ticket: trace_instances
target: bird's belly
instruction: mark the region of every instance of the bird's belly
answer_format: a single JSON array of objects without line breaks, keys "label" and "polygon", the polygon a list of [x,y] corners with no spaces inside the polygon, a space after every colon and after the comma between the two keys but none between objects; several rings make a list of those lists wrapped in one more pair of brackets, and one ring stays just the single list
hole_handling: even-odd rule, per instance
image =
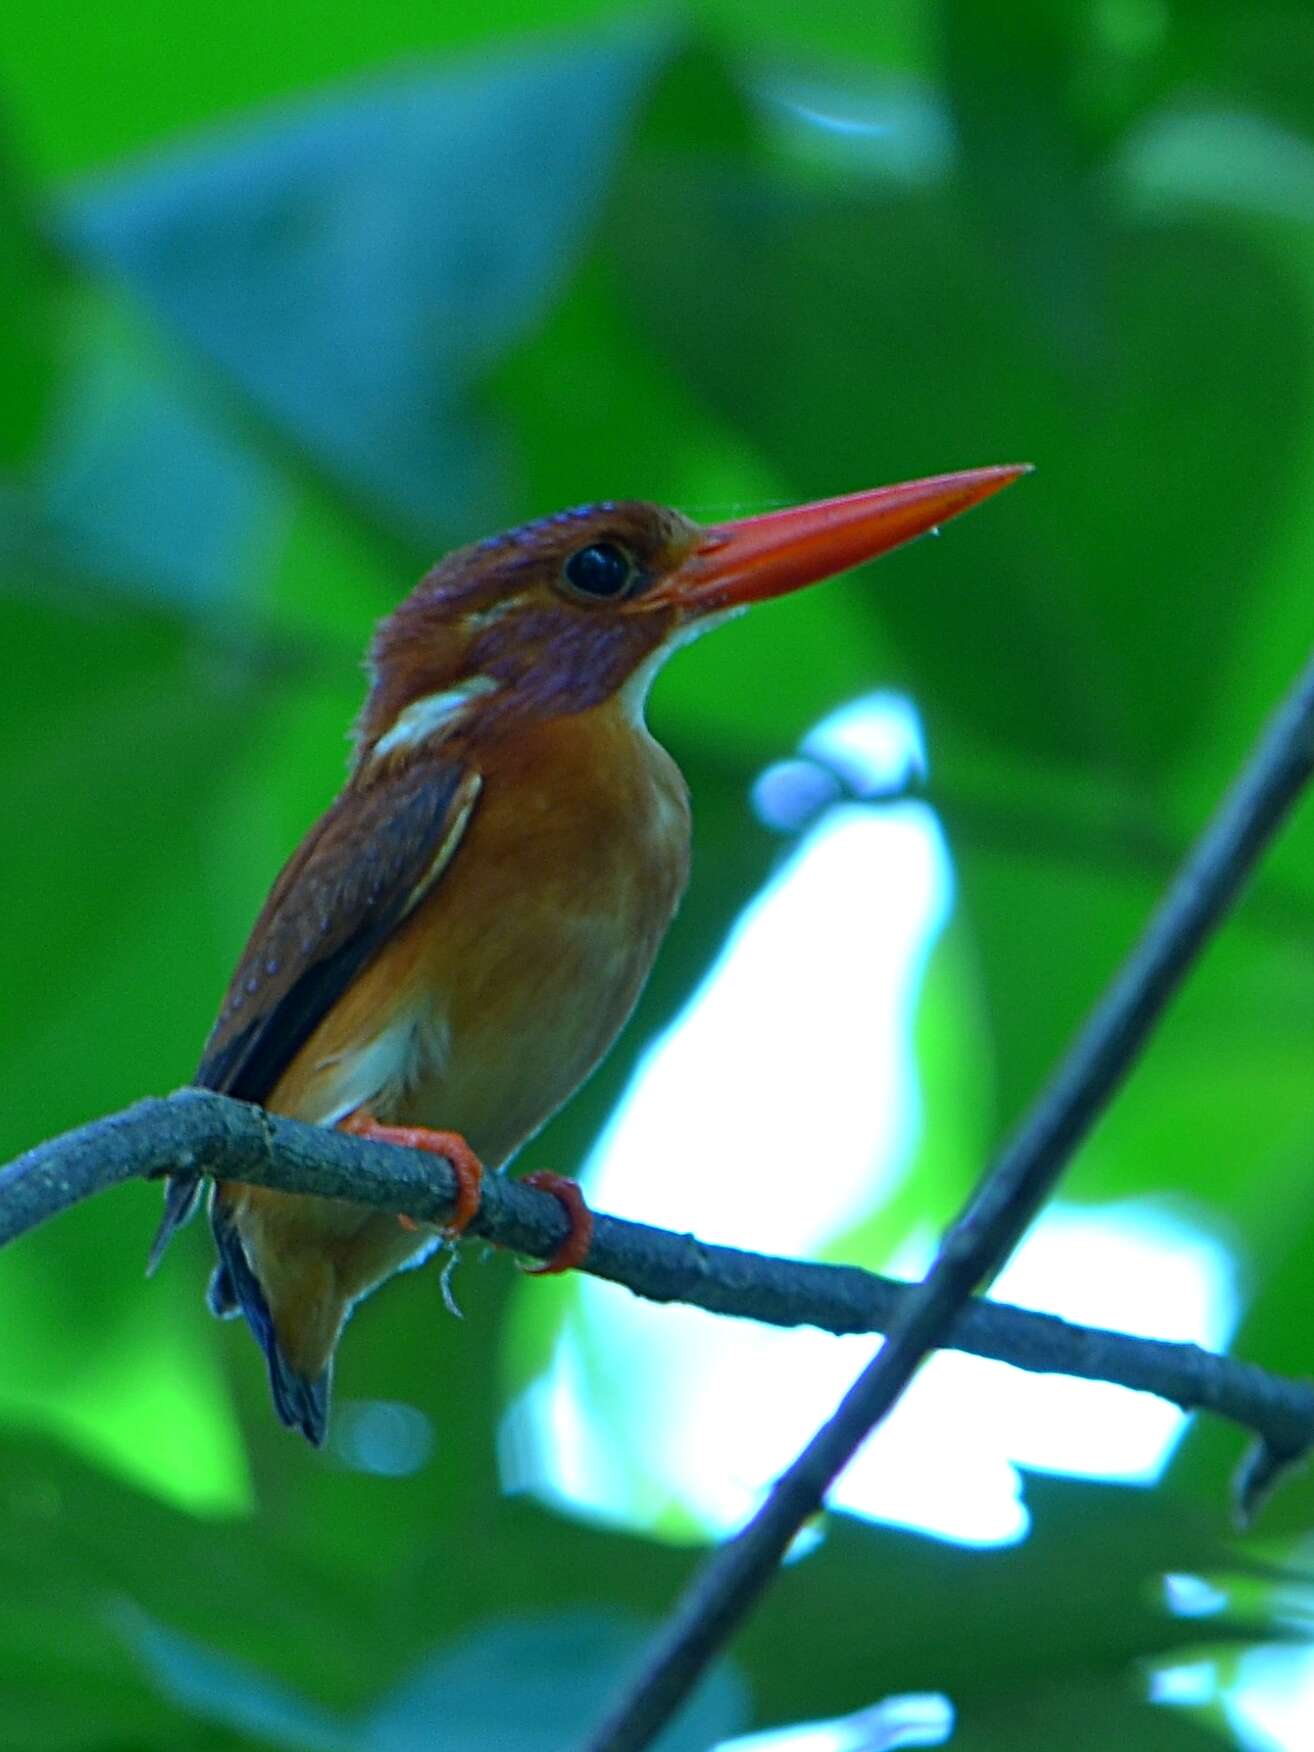
[{"label": "bird's belly", "polygon": [[397,1121],[460,1131],[487,1164],[501,1168],[527,1138],[534,1134],[589,1074],[623,1025],[647,976],[658,943],[655,935],[636,934],[633,919],[614,915],[537,918],[505,922],[495,954],[486,957],[476,974],[447,988],[447,1052],[442,1062],[432,1061],[397,1104]]}]

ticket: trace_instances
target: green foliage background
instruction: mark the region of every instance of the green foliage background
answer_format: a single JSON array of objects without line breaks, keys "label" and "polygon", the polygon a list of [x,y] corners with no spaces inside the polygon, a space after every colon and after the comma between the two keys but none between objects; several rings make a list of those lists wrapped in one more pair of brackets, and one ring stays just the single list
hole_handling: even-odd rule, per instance
[{"label": "green foliage background", "polygon": [[[923,710],[961,901],[928,989],[922,1072],[933,1122],[906,1227],[942,1219],[1065,1041],[1310,638],[1314,513],[1314,15],[1299,0],[790,5],[720,0],[684,17],[594,5],[228,4],[204,17],[143,0],[62,11],[23,0],[0,43],[0,626],[9,655],[1,698],[3,1153],[188,1078],[233,957],[272,872],[338,783],[366,629],[445,545],[584,498],[645,496],[710,515],[957,467],[1027,457],[1036,480],[868,578],[778,605],[681,657],[655,695],[652,720],[689,774],[698,809],[695,884],[638,1018],[610,1063],[534,1151],[559,1167],[582,1156],[646,1037],[680,1004],[779,849],[747,810],[747,784],[826,708],[876,682],[908,689]],[[588,1527],[497,1492],[495,1427],[529,1327],[554,1318],[550,1291],[508,1324],[502,1304],[523,1293],[503,1261],[462,1275],[463,1326],[444,1321],[431,1277],[393,1287],[352,1324],[339,1392],[418,1405],[438,1432],[434,1462],[408,1478],[373,1477],[304,1450],[275,1426],[247,1336],[204,1316],[199,1234],[148,1289],[138,1277],[157,1197],[137,1188],[79,1210],[5,1257],[0,1289],[0,1739],[11,1748],[548,1748],[570,1744],[694,1554]],[[981,1554],[844,1521],[789,1573],[667,1748],[699,1748],[739,1730],[859,1710],[889,1692],[944,1689],[957,1705],[961,1748],[1221,1745],[1222,1716],[1146,1704],[1145,1664],[1189,1645],[1226,1673],[1246,1639],[1296,1635],[1254,1574],[1257,1555],[1299,1566],[1314,1480],[1296,1480],[1265,1515],[1263,1548],[1228,1546],[1223,1505],[1234,1440],[1199,1427],[1156,1492],[1030,1480],[1034,1536],[1019,1549]],[[1069,1191],[1090,1202],[1156,1189],[1188,1203],[1237,1247],[1248,1302],[1238,1349],[1275,1370],[1308,1370],[1314,1214],[1314,818],[1305,813],[1203,965],[1120,1105],[1075,1165]],[[1160,1608],[1160,1577],[1181,1570],[1250,1575],[1223,1616],[1185,1627]],[[891,1236],[880,1220],[835,1250],[875,1258]]]}]

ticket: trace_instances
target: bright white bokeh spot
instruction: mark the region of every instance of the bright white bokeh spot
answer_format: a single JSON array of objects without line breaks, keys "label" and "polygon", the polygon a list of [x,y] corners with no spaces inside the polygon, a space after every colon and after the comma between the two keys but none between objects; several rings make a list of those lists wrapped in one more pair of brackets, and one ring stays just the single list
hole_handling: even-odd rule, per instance
[{"label": "bright white bokeh spot", "polygon": [[[1222,1243],[1150,1200],[1139,1200],[1090,1209],[1053,1205],[1034,1226],[996,1281],[992,1298],[1063,1316],[1077,1322],[1157,1338],[1223,1348],[1234,1332],[1239,1310],[1230,1254]],[[1105,1383],[1033,1375],[953,1354],[934,1360],[945,1390],[966,1415],[996,1428],[1008,1457],[1024,1468],[1148,1483],[1158,1478],[1185,1426],[1185,1415],[1162,1400]]]},{"label": "bright white bokeh spot", "polygon": [[910,1693],[888,1698],[856,1715],[837,1720],[795,1725],[737,1738],[720,1744],[714,1752],[896,1752],[900,1749],[940,1746],[948,1740],[954,1726],[954,1711],[949,1699],[940,1693]]},{"label": "bright white bokeh spot", "polygon": [[1169,1612],[1178,1617],[1199,1618],[1214,1616],[1224,1611],[1229,1604],[1227,1592],[1204,1578],[1190,1574],[1170,1573],[1163,1577],[1164,1603]]},{"label": "bright white bokeh spot", "polygon": [[804,737],[799,756],[771,764],[758,778],[752,792],[753,805],[761,820],[779,831],[795,833],[808,826],[825,807],[839,800],[844,791],[862,800],[895,793],[906,787],[910,778],[926,775],[925,741],[920,719],[912,703],[905,696],[875,691],[834,710]]},{"label": "bright white bokeh spot", "polygon": [[866,798],[906,782],[911,775],[926,776],[927,764],[924,734],[915,706],[904,696],[889,692],[875,692],[848,703],[827,715],[802,739],[800,753],[839,774],[855,795]]},{"label": "bright white bokeh spot", "polygon": [[335,1407],[331,1440],[332,1450],[340,1461],[354,1469],[389,1477],[406,1477],[420,1471],[431,1459],[435,1442],[432,1421],[415,1407],[396,1401],[348,1400]]},{"label": "bright white bokeh spot", "polygon": [[[728,1532],[754,1510],[767,1486],[832,1410],[874,1347],[871,1340],[721,1321],[686,1308],[654,1312],[589,1283],[545,1374],[518,1408],[538,1434],[512,1482],[545,1485],[551,1495],[606,1518],[650,1526],[677,1505],[693,1531]],[[1184,1415],[1162,1401],[1103,1383],[1029,1374],[953,1352],[937,1356],[915,1380],[893,1415],[860,1452],[831,1493],[831,1506],[975,1545],[1007,1544],[1024,1536],[1029,1526],[1018,1468],[1147,1483],[1159,1477],[1185,1427]],[[1114,1328],[1218,1346],[1231,1334],[1236,1307],[1227,1255],[1219,1245],[1151,1206],[1129,1205],[1093,1212],[1057,1207],[1039,1221],[996,1290],[997,1296]],[[1086,1276],[1100,1294],[1082,1293]]]},{"label": "bright white bokeh spot", "polygon": [[1202,1707],[1212,1702],[1218,1691],[1217,1674],[1214,1665],[1207,1660],[1161,1667],[1150,1675],[1149,1690],[1150,1700],[1157,1703],[1182,1707]]},{"label": "bright white bokeh spot", "polygon": [[[715,964],[677,1021],[647,1052],[583,1171],[591,1202],[603,1210],[749,1249],[807,1257],[888,1201],[914,1160],[923,1122],[911,1034],[926,961],[951,905],[951,868],[936,820],[923,804],[831,806],[737,923]],[[504,1479],[597,1518],[691,1540],[738,1526],[851,1384],[878,1341],[764,1327],[677,1307],[655,1308],[595,1280],[581,1279],[550,1364],[510,1411],[503,1434]],[[1029,1528],[1018,1467],[1145,1482],[1159,1475],[1186,1423],[1173,1406],[1105,1384],[1034,1375],[951,1353],[934,1358],[837,1484],[833,1506],[982,1546],[1020,1540]],[[1227,1249],[1177,1213],[1141,1200],[1095,1210],[1053,1206],[1032,1229],[996,1286],[997,1297],[1094,1325],[1223,1348],[1237,1321],[1237,1298]],[[921,733],[912,709],[877,695],[833,715],[806,740],[810,759],[839,765],[850,789],[903,773],[921,758]],[[906,1235],[892,1258],[863,1262],[910,1277],[930,1263],[933,1235]]]},{"label": "bright white bokeh spot", "polygon": [[841,799],[843,788],[836,775],[809,760],[793,759],[771,764],[753,785],[752,802],[755,811],[764,824],[780,832],[796,833],[808,826],[822,810]]},{"label": "bright white bokeh spot", "polygon": [[1314,1721],[1314,1650],[1308,1647],[1271,1645],[1244,1651],[1237,1662],[1236,1679],[1222,1699],[1227,1720],[1243,1746],[1256,1752],[1301,1752],[1311,1744],[1311,1725]]}]

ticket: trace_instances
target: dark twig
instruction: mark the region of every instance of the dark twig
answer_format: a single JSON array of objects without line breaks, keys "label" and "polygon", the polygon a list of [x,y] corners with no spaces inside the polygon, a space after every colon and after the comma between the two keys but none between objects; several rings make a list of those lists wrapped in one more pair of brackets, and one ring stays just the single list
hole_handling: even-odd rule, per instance
[{"label": "dark twig", "polygon": [[[1128,1073],[1169,1000],[1314,770],[1314,663],[1312,658],[1278,711],[1073,1046],[945,1239],[927,1276],[902,1302],[882,1349],[852,1385],[838,1409],[776,1483],[760,1512],[704,1565],[656,1638],[638,1678],[588,1744],[588,1752],[641,1752],[668,1722],[772,1578],[780,1559],[844,1466],[901,1395],[925,1356],[944,1342],[973,1291],[999,1269],[1074,1151]],[[1266,1441],[1259,1460],[1248,1465],[1240,1487],[1248,1492],[1268,1482],[1294,1455]]]},{"label": "dark twig", "polygon": [[[209,1092],[186,1089],[166,1099],[151,1099],[39,1146],[0,1171],[0,1246],[94,1193],[132,1178],[152,1177],[174,1169],[197,1171],[293,1191],[341,1198],[439,1223],[451,1215],[457,1189],[447,1163],[286,1119]],[[1004,1305],[978,1301],[959,1309],[947,1346],[1031,1371],[1102,1380],[1155,1394],[1187,1410],[1208,1409],[1258,1433],[1260,1456],[1294,1457],[1314,1445],[1314,1388],[1189,1345],[1131,1337]],[[888,1331],[917,1288],[845,1266],[813,1264],[752,1254],[598,1214],[586,1270],[658,1302],[677,1301],[785,1327],[810,1324],[839,1334]],[[557,1199],[511,1180],[489,1180],[472,1233],[537,1258],[549,1258],[564,1238],[566,1222]],[[1255,1491],[1271,1485],[1275,1467],[1250,1462]]]},{"label": "dark twig", "polygon": [[[187,1088],[168,1098],[151,1099],[39,1146],[0,1171],[0,1246],[90,1195],[124,1181],[182,1168],[285,1190],[331,1196],[441,1224],[452,1212],[456,1188],[445,1161],[293,1121],[209,1092]],[[1186,1410],[1205,1409],[1239,1423],[1285,1454],[1314,1443],[1314,1388],[1192,1346],[1085,1327],[1004,1304],[976,1300],[960,1311],[948,1346],[1035,1372],[1107,1381],[1161,1397]],[[810,1325],[838,1334],[887,1332],[913,1287],[852,1267],[773,1258],[598,1214],[585,1270],[655,1302],[677,1302],[783,1327]],[[556,1198],[510,1179],[490,1178],[472,1231],[484,1239],[537,1258],[548,1259],[565,1236],[565,1218]]]}]

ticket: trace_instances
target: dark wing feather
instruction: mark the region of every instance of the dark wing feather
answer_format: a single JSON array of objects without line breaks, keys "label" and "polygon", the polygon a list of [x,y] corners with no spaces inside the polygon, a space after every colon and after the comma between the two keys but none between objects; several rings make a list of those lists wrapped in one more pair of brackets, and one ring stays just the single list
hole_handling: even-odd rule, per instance
[{"label": "dark wing feather", "polygon": [[319,1023],[430,888],[453,853],[479,790],[479,777],[472,769],[427,762],[393,781],[341,797],[312,832],[275,885],[235,973],[222,1012],[205,1049],[194,1084],[253,1102],[265,1101]]},{"label": "dark wing feather", "polygon": [[[195,1076],[194,1084],[256,1103],[266,1100],[319,1023],[437,880],[456,849],[481,786],[474,769],[427,759],[368,789],[345,792],[307,836],[279,876],[254,927]],[[148,1270],[153,1270],[174,1231],[194,1211],[200,1179],[193,1175],[179,1175],[167,1182],[165,1214],[151,1250]]]}]

